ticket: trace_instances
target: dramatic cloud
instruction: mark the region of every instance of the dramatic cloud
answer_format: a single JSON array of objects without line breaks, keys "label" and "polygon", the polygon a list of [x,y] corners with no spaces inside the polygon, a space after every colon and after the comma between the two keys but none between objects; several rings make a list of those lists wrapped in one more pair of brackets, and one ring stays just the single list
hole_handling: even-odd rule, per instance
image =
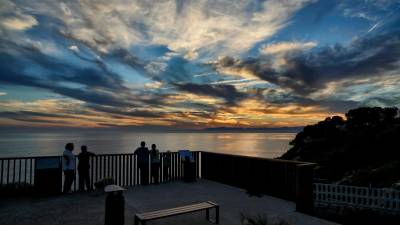
[{"label": "dramatic cloud", "polygon": [[158,113],[153,111],[147,110],[129,110],[124,111],[114,107],[108,107],[97,105],[91,105],[89,107],[97,111],[109,113],[114,114],[131,117],[139,117],[158,118],[163,117],[163,113]]},{"label": "dramatic cloud", "polygon": [[1,18],[0,27],[5,27],[3,28],[18,31],[22,31],[33,27],[34,26],[38,25],[38,21],[32,16],[28,14],[24,14],[24,12],[19,9],[13,2],[9,1],[3,1],[1,2],[0,11],[0,16]]},{"label": "dramatic cloud", "polygon": [[[46,89],[55,93],[83,101],[100,104],[115,106],[133,106],[134,99],[124,85],[120,76],[109,71],[105,65],[100,61],[95,61],[96,67],[83,68],[73,65],[66,64],[55,59],[43,53],[39,49],[34,46],[30,45],[21,46],[2,40],[0,48],[19,53],[17,54],[3,52],[0,56],[1,74],[0,81],[15,85],[20,85],[36,87]],[[35,73],[23,72],[28,69],[32,64],[36,66],[41,66],[44,70],[42,74],[38,77]],[[63,83],[69,82],[81,85],[81,87],[72,87]],[[20,54],[24,54],[22,59]]]},{"label": "dramatic cloud", "polygon": [[215,97],[222,98],[228,103],[226,104],[234,105],[239,101],[245,98],[246,94],[237,91],[235,87],[231,85],[217,85],[199,84],[188,83],[184,84],[175,84],[178,88],[180,90],[192,93],[199,95],[211,96]]},{"label": "dramatic cloud", "polygon": [[18,30],[24,30],[32,27],[38,24],[37,20],[33,17],[28,15],[17,15],[19,16],[8,18],[6,18],[1,21],[2,25],[9,29]]},{"label": "dramatic cloud", "polygon": [[272,59],[267,57],[252,58],[241,60],[230,58],[223,58],[214,66],[218,70],[230,71],[247,78],[249,74],[277,85],[282,88],[287,88],[297,94],[306,95],[310,94],[326,87],[326,84],[331,81],[353,78],[357,77],[362,78],[380,75],[399,70],[400,56],[400,33],[389,33],[373,38],[357,39],[348,46],[337,45],[320,49],[318,51],[310,53],[287,54],[282,64],[277,68],[275,67]]},{"label": "dramatic cloud", "polygon": [[47,1],[27,1],[20,5],[21,9],[37,14],[42,14],[56,19],[63,22],[64,26],[60,31],[65,36],[84,43],[102,52],[107,52],[112,49],[127,48],[135,44],[146,44],[150,42],[167,46],[174,51],[182,52],[190,58],[196,57],[198,51],[215,52],[214,48],[222,48],[227,53],[241,52],[253,46],[252,45],[273,35],[286,24],[292,14],[311,1],[307,0],[291,0],[285,1],[271,0],[263,2],[247,1],[174,1],[151,2],[147,1],[99,1],[95,2],[82,0],[61,2]]},{"label": "dramatic cloud", "polygon": [[344,1],[337,4],[328,1],[308,0],[223,0],[219,1],[179,0],[152,1],[102,0],[98,1],[84,0],[59,1],[47,0],[36,1],[22,0],[15,1],[3,0],[0,7],[0,125],[14,126],[81,126],[96,127],[107,126],[153,128],[165,127],[196,128],[218,126],[300,126],[317,121],[334,113],[341,113],[357,106],[400,106],[399,76],[400,70],[400,17],[397,12],[400,7],[398,1]]},{"label": "dramatic cloud", "polygon": [[263,54],[271,54],[286,53],[291,51],[295,51],[304,50],[310,49],[318,45],[314,42],[307,42],[303,43],[297,42],[281,42],[279,43],[275,43],[262,46],[261,50],[259,51]]}]

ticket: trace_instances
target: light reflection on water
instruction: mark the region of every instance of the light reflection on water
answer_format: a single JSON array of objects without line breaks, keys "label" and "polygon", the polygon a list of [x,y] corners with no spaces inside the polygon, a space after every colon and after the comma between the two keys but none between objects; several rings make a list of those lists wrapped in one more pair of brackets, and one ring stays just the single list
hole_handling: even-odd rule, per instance
[{"label": "light reflection on water", "polygon": [[75,154],[79,153],[79,146],[84,144],[88,146],[90,151],[97,153],[132,153],[143,139],[149,145],[155,143],[160,151],[164,151],[169,150],[174,151],[182,149],[217,152],[223,153],[274,158],[279,156],[289,149],[289,143],[294,137],[296,133],[174,133],[148,132],[144,133],[136,132],[86,131],[72,132],[15,132],[1,133],[0,138],[0,157],[13,156],[59,155],[63,152],[64,146],[67,142],[73,142],[75,145]]}]

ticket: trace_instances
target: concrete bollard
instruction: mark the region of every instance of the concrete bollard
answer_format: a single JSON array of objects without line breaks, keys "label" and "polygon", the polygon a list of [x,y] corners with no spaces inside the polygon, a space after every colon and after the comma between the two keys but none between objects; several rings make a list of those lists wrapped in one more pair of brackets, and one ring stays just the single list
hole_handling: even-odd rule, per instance
[{"label": "concrete bollard", "polygon": [[105,187],[105,192],[107,193],[105,209],[105,225],[124,225],[124,221],[125,203],[124,197],[122,193],[125,189],[117,185],[109,185]]}]

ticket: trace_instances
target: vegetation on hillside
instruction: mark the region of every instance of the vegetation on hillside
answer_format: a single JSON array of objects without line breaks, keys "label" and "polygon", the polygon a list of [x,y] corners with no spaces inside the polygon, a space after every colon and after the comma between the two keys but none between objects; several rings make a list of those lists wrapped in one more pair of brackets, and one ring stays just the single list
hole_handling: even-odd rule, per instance
[{"label": "vegetation on hillside", "polygon": [[300,132],[296,136],[290,143],[293,147],[279,158],[285,159],[314,162],[318,164],[316,174],[317,178],[327,179],[333,181],[343,184],[358,185],[370,185],[381,187],[390,186],[395,183],[400,181],[400,122],[399,111],[396,107],[390,108],[372,107],[363,107],[348,111],[345,115],[345,119],[339,116],[329,117],[322,121],[316,124],[307,126]]}]

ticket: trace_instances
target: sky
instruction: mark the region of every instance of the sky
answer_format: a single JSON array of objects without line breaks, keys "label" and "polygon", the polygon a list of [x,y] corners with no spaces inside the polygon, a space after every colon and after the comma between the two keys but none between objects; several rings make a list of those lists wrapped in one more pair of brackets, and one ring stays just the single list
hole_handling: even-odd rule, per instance
[{"label": "sky", "polygon": [[311,124],[333,115],[342,115],[350,109],[363,106],[400,107],[400,2],[396,0],[268,0],[264,1],[230,0],[164,0],[158,1],[106,0],[71,0],[65,1],[43,0],[0,0],[0,127],[113,127],[199,129],[210,127],[288,127]]}]

